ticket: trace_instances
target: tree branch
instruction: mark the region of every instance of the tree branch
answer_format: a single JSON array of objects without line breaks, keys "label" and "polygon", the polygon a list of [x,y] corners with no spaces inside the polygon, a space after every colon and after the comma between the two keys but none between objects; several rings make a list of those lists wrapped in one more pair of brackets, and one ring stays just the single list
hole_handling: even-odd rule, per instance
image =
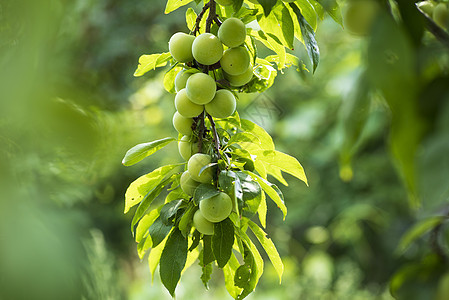
[{"label": "tree branch", "polygon": [[198,153],[203,153],[203,140],[205,129],[205,119],[204,121],[205,116],[205,112],[203,109],[203,111],[199,116],[199,121],[198,119],[199,124],[198,139]]},{"label": "tree branch", "polygon": [[440,27],[426,14],[418,7],[417,8],[418,10],[424,18],[425,24],[426,29],[434,35],[436,39],[440,41],[443,45],[449,48],[449,35],[445,30]]},{"label": "tree branch", "polygon": [[217,18],[216,9],[216,2],[213,0],[209,0],[211,1],[207,4],[210,4],[209,7],[210,8],[208,17],[206,21],[206,32],[210,32],[211,28],[211,26],[215,18]]},{"label": "tree branch", "polygon": [[204,15],[207,10],[208,8],[209,10],[210,4],[212,2],[206,3],[202,10],[199,14],[196,19],[195,26],[193,33],[195,36],[198,31],[199,33],[200,28],[200,23]]}]

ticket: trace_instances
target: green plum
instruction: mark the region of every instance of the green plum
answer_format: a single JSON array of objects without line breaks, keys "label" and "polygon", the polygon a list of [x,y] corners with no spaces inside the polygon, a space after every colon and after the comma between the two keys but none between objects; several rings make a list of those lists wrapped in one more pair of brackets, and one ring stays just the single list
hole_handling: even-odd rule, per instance
[{"label": "green plum", "polygon": [[197,116],[204,110],[204,106],[194,103],[188,98],[187,93],[185,88],[184,88],[177,93],[175,97],[175,106],[178,112],[178,113],[187,118],[192,118]]},{"label": "green plum", "polygon": [[187,73],[186,70],[182,70],[176,75],[175,80],[175,91],[178,92],[184,88],[186,87],[186,83],[188,78],[193,74],[191,73]]},{"label": "green plum", "polygon": [[216,91],[216,83],[214,79],[210,76],[204,73],[195,73],[188,78],[186,85],[186,92],[189,99],[195,104],[202,105],[206,104],[212,100],[215,95]]},{"label": "green plum", "polygon": [[198,143],[192,143],[191,140],[191,136],[185,135],[184,135],[178,143],[178,149],[181,156],[184,160],[188,161],[192,155],[198,152]]},{"label": "green plum", "polygon": [[345,28],[351,33],[355,35],[363,36],[368,34],[371,29],[372,25],[380,10],[380,7],[377,1],[373,0],[349,0],[343,10],[343,19]]},{"label": "green plum", "polygon": [[447,5],[441,2],[435,6],[432,17],[435,23],[441,27],[444,28],[449,28],[449,11]]},{"label": "green plum", "polygon": [[196,37],[192,45],[192,52],[194,59],[198,62],[203,65],[212,65],[218,62],[221,58],[223,54],[223,46],[221,42],[218,37],[213,34],[209,33],[203,33]]},{"label": "green plum", "polygon": [[232,92],[226,89],[222,89],[217,91],[215,96],[212,101],[205,105],[205,109],[207,113],[216,118],[224,118],[228,117],[233,114],[236,108],[236,100]]},{"label": "green plum", "polygon": [[213,197],[200,201],[199,206],[201,212],[204,217],[209,221],[215,223],[220,222],[227,218],[230,214],[233,208],[233,204],[231,199],[226,193],[220,192],[219,194]]},{"label": "green plum", "polygon": [[209,183],[211,182],[213,177],[212,172],[213,168],[210,167],[205,169],[201,174],[199,174],[202,168],[207,165],[211,163],[212,159],[209,155],[201,153],[197,153],[193,155],[189,158],[187,170],[188,168],[189,173],[194,180],[203,183]]},{"label": "green plum", "polygon": [[225,73],[224,74],[225,79],[228,80],[231,85],[232,86],[239,87],[244,85],[248,83],[253,77],[253,67],[250,65],[246,71],[242,74],[238,75],[232,75]]},{"label": "green plum", "polygon": [[193,218],[193,226],[201,233],[205,235],[213,235],[214,233],[214,224],[206,219],[203,215],[200,210],[197,210],[194,215]]},{"label": "green plum", "polygon": [[242,74],[247,70],[250,65],[250,57],[249,53],[245,47],[238,47],[236,48],[230,48],[224,51],[222,59],[220,60],[221,66],[224,72],[231,75],[238,75]]},{"label": "green plum", "polygon": [[240,19],[232,17],[225,20],[220,27],[218,31],[218,36],[222,43],[230,48],[234,48],[240,46],[245,42],[246,36],[246,28],[244,23]]},{"label": "green plum", "polygon": [[192,131],[193,119],[184,117],[176,111],[173,117],[173,125],[176,130],[180,133],[184,135],[191,135]]},{"label": "green plum", "polygon": [[178,32],[171,37],[169,41],[169,51],[170,53],[176,61],[183,63],[189,62],[193,60],[192,46],[195,39],[195,36],[180,32]]},{"label": "green plum", "polygon": [[180,186],[183,192],[190,196],[193,196],[193,194],[196,188],[200,183],[192,179],[192,178],[189,172],[187,171],[186,171],[181,175],[180,182]]}]

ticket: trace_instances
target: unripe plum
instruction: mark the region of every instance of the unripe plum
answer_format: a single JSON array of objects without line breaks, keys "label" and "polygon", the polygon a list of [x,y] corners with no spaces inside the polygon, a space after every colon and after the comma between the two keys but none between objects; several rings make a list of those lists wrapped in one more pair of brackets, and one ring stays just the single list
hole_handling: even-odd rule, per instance
[{"label": "unripe plum", "polygon": [[442,3],[437,4],[434,9],[433,11],[433,15],[432,17],[436,24],[443,28],[449,28],[449,12],[448,8],[446,4],[441,2]]},{"label": "unripe plum", "polygon": [[233,1],[231,0],[215,0],[215,2],[223,6],[228,6],[233,4]]},{"label": "unripe plum", "polygon": [[245,25],[240,19],[232,17],[225,20],[220,27],[218,31],[218,36],[222,43],[229,47],[229,48],[233,48],[237,47],[241,45],[245,42],[246,34],[246,30]]},{"label": "unripe plum", "polygon": [[194,40],[195,40],[195,36],[180,32],[178,32],[171,37],[169,41],[169,51],[170,53],[176,61],[183,63],[189,62],[193,60],[192,47]]},{"label": "unripe plum", "polygon": [[343,17],[345,29],[346,29],[353,34],[362,36],[368,34],[371,29],[372,25],[380,10],[378,2],[374,0],[349,0],[343,12]]},{"label": "unripe plum", "polygon": [[233,93],[226,89],[222,89],[217,91],[215,96],[212,101],[205,105],[206,112],[213,117],[218,118],[224,118],[228,117],[233,114],[236,108],[236,100]]},{"label": "unripe plum", "polygon": [[210,156],[206,154],[199,153],[195,153],[197,154],[192,155],[188,162],[188,166],[187,168],[191,177],[196,181],[203,183],[210,183],[212,180],[212,168],[207,168],[200,174],[202,175],[199,174],[202,168],[210,163],[211,163],[211,156]]},{"label": "unripe plum", "polygon": [[191,141],[191,137],[187,135],[184,135],[178,143],[178,149],[181,156],[185,161],[189,160],[192,155],[198,152],[198,143],[192,143]]},{"label": "unripe plum", "polygon": [[433,11],[435,7],[435,2],[431,0],[425,0],[427,1],[422,1],[417,4],[420,10],[421,10],[429,16],[432,17],[433,15]]},{"label": "unripe plum", "polygon": [[223,46],[221,42],[218,37],[213,34],[209,33],[203,33],[196,37],[192,45],[192,53],[195,60],[201,64],[206,65],[211,65],[217,63],[221,58],[223,54]]},{"label": "unripe plum", "polygon": [[192,179],[192,178],[189,172],[187,171],[186,171],[181,175],[180,182],[180,186],[183,192],[192,197],[195,190],[200,183]]},{"label": "unripe plum", "polygon": [[186,89],[184,88],[177,93],[175,99],[175,106],[178,112],[178,113],[187,118],[192,118],[197,116],[204,110],[204,106],[193,103],[188,97],[187,94]]},{"label": "unripe plum", "polygon": [[224,74],[225,79],[228,80],[231,85],[237,87],[242,86],[249,82],[253,77],[253,67],[250,65],[248,69],[242,74],[238,75],[232,75],[225,73]]},{"label": "unripe plum", "polygon": [[250,65],[250,57],[249,53],[246,48],[242,47],[238,47],[236,48],[231,48],[224,51],[222,59],[220,61],[223,71],[231,75],[238,75],[242,74],[247,70]]},{"label": "unripe plum", "polygon": [[214,233],[214,224],[206,219],[202,214],[200,210],[197,210],[194,215],[193,218],[193,226],[201,233],[205,235],[213,235]]},{"label": "unripe plum", "polygon": [[178,92],[184,88],[186,87],[186,83],[188,78],[193,74],[191,73],[184,72],[187,70],[182,70],[176,75],[175,79],[174,84],[175,82],[175,91]]},{"label": "unripe plum", "polygon": [[216,84],[214,79],[210,76],[204,73],[196,73],[188,78],[186,86],[186,92],[189,99],[195,104],[202,105],[206,104],[212,100],[215,95],[216,91]]},{"label": "unripe plum", "polygon": [[229,216],[232,210],[233,206],[231,198],[227,194],[220,192],[219,194],[211,198],[205,199],[199,202],[199,207],[201,212],[204,217],[209,221],[214,223],[223,221],[225,219]]},{"label": "unripe plum", "polygon": [[192,129],[193,119],[184,117],[176,111],[173,117],[173,125],[176,130],[180,133],[184,135],[189,135],[192,133]]}]

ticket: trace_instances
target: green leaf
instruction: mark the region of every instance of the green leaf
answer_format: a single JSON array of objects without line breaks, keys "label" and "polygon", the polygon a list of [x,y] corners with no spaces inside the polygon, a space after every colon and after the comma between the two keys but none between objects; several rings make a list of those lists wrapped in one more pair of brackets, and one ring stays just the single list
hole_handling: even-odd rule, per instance
[{"label": "green leaf", "polygon": [[164,76],[163,84],[166,91],[173,94],[176,93],[175,89],[175,85],[174,83],[176,76],[182,69],[181,67],[173,67],[169,71],[168,70]]},{"label": "green leaf", "polygon": [[173,180],[174,176],[172,175],[161,182],[149,192],[147,194],[138,207],[136,211],[132,220],[131,227],[131,231],[134,232],[134,227],[137,223],[144,215],[154,199],[160,194],[165,187],[167,185]]},{"label": "green leaf", "polygon": [[175,168],[184,164],[174,164],[160,167],[149,173],[140,177],[130,184],[125,194],[125,204],[124,213],[126,214],[130,208],[136,205],[141,202],[148,193],[150,191],[160,183],[164,178],[168,174]]},{"label": "green leaf", "polygon": [[277,2],[277,0],[258,0],[259,4],[263,7],[264,15],[267,16],[269,15],[272,9],[275,5]]},{"label": "green leaf", "polygon": [[171,230],[173,226],[173,224],[166,224],[162,221],[160,215],[149,228],[149,233],[151,237],[152,241],[153,247],[155,247],[161,243],[164,240]]},{"label": "green leaf", "polygon": [[234,226],[232,222],[228,217],[226,219],[220,222],[214,224],[214,234],[212,237],[212,247],[215,258],[219,267],[222,268],[226,265],[230,258],[232,253],[232,249],[234,242]]},{"label": "green leaf", "polygon": [[137,245],[137,249],[138,255],[140,259],[143,259],[144,255],[145,255],[146,251],[152,247],[152,241],[151,237],[147,237]]},{"label": "green leaf", "polygon": [[236,299],[243,299],[253,291],[257,284],[263,272],[263,268],[264,264],[259,252],[255,246],[244,231],[238,230],[238,234],[242,240],[245,246],[244,256],[245,264],[249,265],[251,270],[251,275],[248,284],[241,293]]},{"label": "green leaf", "polygon": [[234,282],[236,270],[240,267],[239,263],[233,252],[228,262],[224,267],[223,269],[223,273],[225,281],[225,285],[227,290],[231,296],[235,299],[237,298],[240,293],[241,293],[242,289],[237,286],[235,286]]},{"label": "green leaf", "polygon": [[135,164],[159,150],[161,149],[170,143],[177,139],[170,137],[166,138],[147,143],[138,144],[127,151],[121,163],[126,166],[130,166]]},{"label": "green leaf", "polygon": [[[260,27],[267,35],[271,34],[279,38],[282,45],[291,49],[293,49],[294,33],[294,24],[290,14],[286,6],[282,4],[273,9],[271,13],[265,17],[263,16],[257,21]],[[273,47],[272,49],[278,53]]]},{"label": "green leaf", "polygon": [[208,235],[204,235],[203,238],[202,262],[204,266],[213,262],[214,260],[215,262],[215,258],[212,246],[212,236]]},{"label": "green leaf", "polygon": [[171,219],[178,211],[178,210],[183,202],[183,199],[177,199],[179,200],[174,200],[165,204],[162,208],[160,212],[160,218],[162,222],[166,225],[172,225]]},{"label": "green leaf", "polygon": [[201,184],[195,189],[193,198],[196,204],[203,200],[212,198],[220,193],[220,191],[212,185],[210,184]]},{"label": "green leaf", "polygon": [[154,68],[165,66],[169,60],[172,56],[169,52],[158,54],[144,55],[140,56],[138,66],[134,74],[135,78],[143,75],[149,71],[156,69]]},{"label": "green leaf", "polygon": [[283,195],[282,193],[277,186],[271,183],[257,175],[251,172],[245,171],[243,171],[252,177],[256,182],[258,182],[266,194],[276,203],[283,213],[283,214],[284,221],[287,213],[287,208],[285,205]]},{"label": "green leaf", "polygon": [[448,217],[438,216],[436,217],[431,217],[420,221],[414,225],[403,235],[399,243],[398,247],[396,251],[399,253],[403,253],[414,241],[424,235],[425,233],[439,225]]},{"label": "green leaf", "polygon": [[258,226],[253,222],[249,221],[248,225],[266,252],[276,271],[278,275],[281,284],[282,279],[282,275],[284,270],[284,266],[277,250],[274,244],[271,239],[267,237],[265,232]]},{"label": "green leaf", "polygon": [[273,150],[275,149],[275,147],[272,139],[270,135],[261,127],[254,123],[250,121],[245,119],[241,119],[241,127],[244,131],[248,132],[257,137],[260,142],[262,149]]},{"label": "green leaf", "polygon": [[340,8],[336,0],[318,0],[318,1],[326,11],[333,19],[334,21],[343,27],[343,22]]},{"label": "green leaf", "polygon": [[153,209],[141,219],[136,229],[136,235],[135,239],[138,244],[148,232],[148,230],[153,223],[157,218],[159,215],[159,209]]},{"label": "green leaf", "polygon": [[190,31],[193,31],[196,23],[196,20],[197,16],[193,8],[189,7],[186,12],[186,19],[187,27],[188,27]]},{"label": "green leaf", "polygon": [[282,69],[285,67],[286,53],[285,47],[282,44],[279,40],[278,37],[273,34],[269,33],[265,34],[262,30],[258,30],[260,31],[257,31],[257,35],[253,35],[256,39],[263,43],[266,47],[274,51],[279,57],[279,62],[278,69]]},{"label": "green leaf", "polygon": [[314,73],[318,65],[319,61],[319,57],[320,55],[318,45],[315,38],[315,34],[312,27],[308,23],[295,3],[288,3],[293,10],[297,17],[302,36],[308,55],[311,60],[313,73]]},{"label": "green leaf", "polygon": [[199,244],[201,236],[201,234],[198,230],[194,230],[193,234],[192,235],[192,243],[190,247],[189,246],[189,251],[193,251]]},{"label": "green leaf", "polygon": [[183,234],[183,235],[187,237],[190,232],[192,220],[194,214],[196,210],[195,206],[194,206],[193,202],[189,202],[189,206],[187,210],[184,213],[179,222],[178,227]]},{"label": "green leaf", "polygon": [[251,176],[242,172],[236,172],[242,194],[241,199],[243,203],[243,215],[248,219],[255,215],[258,210],[261,200],[262,194],[262,190],[259,184],[253,180]]},{"label": "green leaf", "polygon": [[148,257],[148,261],[149,267],[152,277],[152,281],[154,280],[154,276],[155,272],[160,260],[161,255],[166,243],[167,239],[166,237],[158,246],[152,248],[150,253]]},{"label": "green leaf", "polygon": [[166,243],[160,259],[160,274],[161,280],[164,285],[170,293],[172,297],[174,297],[175,289],[179,281],[181,274],[186,262],[187,258],[187,253],[188,241],[176,227],[169,237]]},{"label": "green leaf", "polygon": [[324,9],[322,5],[316,0],[308,0],[311,5],[313,6],[316,13],[321,20],[325,19],[324,18]]},{"label": "green leaf", "polygon": [[258,150],[262,149],[261,142],[259,138],[255,135],[253,133],[247,132],[239,132],[231,137],[228,142],[228,145],[238,144],[242,149],[248,150],[246,151]]},{"label": "green leaf", "polygon": [[170,12],[174,11],[180,7],[181,7],[188,4],[194,0],[168,0],[167,3],[165,10],[165,14],[169,14]]},{"label": "green leaf", "polygon": [[296,158],[276,150],[263,150],[261,151],[253,151],[253,154],[257,156],[256,160],[262,161],[265,165],[268,171],[269,167],[272,166],[276,167],[287,173],[292,175],[306,183],[308,186],[307,178],[303,168]]},{"label": "green leaf", "polygon": [[267,209],[266,198],[265,193],[261,193],[261,200],[258,208],[258,212],[259,220],[261,224],[265,229],[266,227],[266,223]]},{"label": "green leaf", "polygon": [[307,0],[296,0],[296,2],[300,9],[302,14],[307,22],[308,22],[315,32],[317,28],[317,14],[312,4]]},{"label": "green leaf", "polygon": [[212,263],[209,263],[209,264],[202,266],[202,273],[201,277],[200,277],[206,289],[208,289],[208,283],[211,278],[212,273],[213,269],[213,267]]},{"label": "green leaf", "polygon": [[243,4],[243,0],[233,0],[233,8],[234,12],[239,12]]}]

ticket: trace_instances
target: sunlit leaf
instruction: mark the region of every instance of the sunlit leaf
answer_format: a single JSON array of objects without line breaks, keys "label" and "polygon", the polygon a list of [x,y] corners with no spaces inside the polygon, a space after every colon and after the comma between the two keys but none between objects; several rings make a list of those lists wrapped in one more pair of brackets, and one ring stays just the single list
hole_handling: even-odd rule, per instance
[{"label": "sunlit leaf", "polygon": [[192,30],[193,32],[195,25],[197,16],[194,10],[191,7],[187,9],[186,14],[186,20],[187,26],[191,32]]},{"label": "sunlit leaf", "polygon": [[169,14],[170,12],[174,11],[180,7],[181,7],[188,4],[194,0],[168,0],[167,3],[165,10],[165,14]]},{"label": "sunlit leaf", "polygon": [[267,234],[258,226],[253,222],[249,221],[248,225],[259,241],[266,252],[276,271],[279,277],[280,284],[282,280],[282,275],[284,270],[284,266],[277,250],[274,244],[271,239],[267,237]]},{"label": "sunlit leaf", "polygon": [[234,242],[234,226],[232,222],[229,218],[227,218],[220,222],[214,224],[214,234],[212,237],[212,247],[215,258],[217,262],[218,267],[222,268],[226,265],[230,258],[232,253],[232,249]]},{"label": "sunlit leaf", "polygon": [[153,70],[158,67],[161,67],[167,65],[168,60],[171,58],[171,54],[168,52],[159,54],[144,55],[140,56],[139,60],[139,64],[134,74],[135,78],[143,75],[149,71]]},{"label": "sunlit leaf", "polygon": [[140,203],[145,196],[151,190],[164,179],[166,175],[170,173],[173,169],[184,164],[174,164],[160,167],[151,172],[140,177],[130,184],[125,194],[125,206],[124,213],[128,212],[130,208]]},{"label": "sunlit leaf", "polygon": [[158,140],[152,142],[139,144],[128,150],[123,159],[122,164],[126,166],[130,166],[137,163],[147,157],[153,154],[157,151],[161,149],[170,143],[177,139],[170,137]]}]

